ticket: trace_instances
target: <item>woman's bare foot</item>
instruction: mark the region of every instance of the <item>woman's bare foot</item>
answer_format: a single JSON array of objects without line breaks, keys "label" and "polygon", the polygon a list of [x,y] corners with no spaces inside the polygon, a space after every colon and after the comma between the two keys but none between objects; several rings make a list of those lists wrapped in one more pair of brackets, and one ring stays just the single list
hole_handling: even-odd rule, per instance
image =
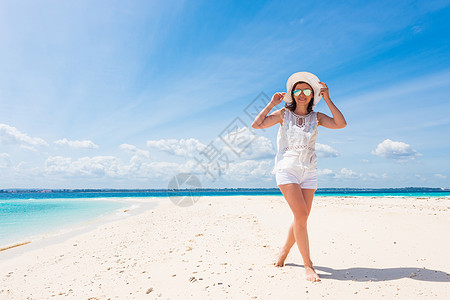
[{"label": "woman's bare foot", "polygon": [[318,282],[321,281],[319,277],[312,266],[305,266],[305,268],[306,280],[314,282]]},{"label": "woman's bare foot", "polygon": [[289,251],[287,251],[283,248],[285,247],[280,247],[279,251],[279,255],[276,263],[273,264],[277,267],[282,267],[284,266],[284,262],[286,258],[289,253]]}]

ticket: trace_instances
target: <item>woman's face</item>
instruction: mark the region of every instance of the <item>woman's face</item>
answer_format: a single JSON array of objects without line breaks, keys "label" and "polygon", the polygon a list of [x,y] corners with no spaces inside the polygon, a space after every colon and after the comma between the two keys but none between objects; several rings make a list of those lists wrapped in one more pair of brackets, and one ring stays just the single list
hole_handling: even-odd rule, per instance
[{"label": "woman's face", "polygon": [[[299,105],[306,105],[306,107],[311,100],[312,100],[313,96],[313,90],[311,86],[309,84],[305,83],[300,83],[296,84],[293,90],[297,90],[301,89],[302,91],[298,96],[293,95],[294,98],[298,106]],[[305,89],[307,89],[311,90],[311,92],[309,96],[306,96],[303,91]]]}]

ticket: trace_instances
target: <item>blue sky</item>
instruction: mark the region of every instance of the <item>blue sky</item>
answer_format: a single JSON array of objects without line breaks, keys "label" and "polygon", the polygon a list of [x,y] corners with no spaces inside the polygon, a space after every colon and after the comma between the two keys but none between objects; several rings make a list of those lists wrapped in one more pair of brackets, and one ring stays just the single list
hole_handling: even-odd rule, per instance
[{"label": "blue sky", "polygon": [[[253,130],[246,109],[270,98],[275,92],[284,91],[287,78],[296,71],[311,71],[329,85],[331,98],[346,117],[348,125],[345,129],[333,130],[320,127],[318,141],[319,187],[401,187],[412,186],[449,187],[450,170],[450,1],[283,1],[38,1],[0,1],[0,188],[166,188],[171,178],[179,173],[194,173],[205,187],[277,187],[272,170],[276,148],[277,125],[265,130]],[[219,154],[212,162],[220,165],[221,173],[205,174],[206,149],[216,149]],[[245,143],[238,146],[225,144],[233,135],[229,128],[235,128]],[[322,100],[315,109],[330,115],[327,104]]]}]

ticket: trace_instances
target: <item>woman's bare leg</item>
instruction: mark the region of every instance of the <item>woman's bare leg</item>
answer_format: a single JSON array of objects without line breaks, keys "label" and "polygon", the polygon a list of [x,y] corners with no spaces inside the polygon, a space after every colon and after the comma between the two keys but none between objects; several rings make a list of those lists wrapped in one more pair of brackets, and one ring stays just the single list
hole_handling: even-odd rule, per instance
[{"label": "woman's bare leg", "polygon": [[[292,247],[295,243],[295,238],[293,229],[294,223],[294,221],[293,221],[288,231],[288,235],[285,243],[284,246],[280,248],[279,255],[277,262],[276,261],[275,266],[279,267],[283,267],[284,266],[284,262]],[[312,206],[312,204],[314,196],[316,190],[314,189],[301,189],[302,193],[307,205],[308,211],[308,216],[309,216]]]},{"label": "woman's bare leg", "polygon": [[[312,281],[321,281],[314,270],[310,255],[309,243],[307,229],[307,219],[309,215],[315,190],[306,190],[305,196],[304,193],[298,184],[286,184],[284,185],[279,185],[280,190],[287,201],[294,215],[294,221],[290,228],[287,240],[285,245],[285,249],[292,247],[292,240],[296,241],[298,247],[303,259],[306,273],[306,279]],[[294,239],[292,237],[290,232],[292,227]]]},{"label": "woman's bare leg", "polygon": [[288,231],[288,235],[285,243],[283,247],[280,247],[279,251],[279,255],[276,263],[275,264],[276,267],[283,267],[286,259],[290,251],[290,250],[295,243],[295,238],[293,230],[294,222],[292,222]]}]

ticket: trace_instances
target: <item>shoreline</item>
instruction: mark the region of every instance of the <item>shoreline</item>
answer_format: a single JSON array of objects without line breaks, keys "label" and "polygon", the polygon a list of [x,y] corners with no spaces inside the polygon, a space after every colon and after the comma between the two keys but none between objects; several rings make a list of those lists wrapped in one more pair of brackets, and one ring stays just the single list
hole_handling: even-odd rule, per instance
[{"label": "shoreline", "polygon": [[294,245],[284,268],[273,267],[279,247],[283,244],[293,216],[283,196],[225,196],[219,197],[202,197],[191,207],[178,207],[170,201],[160,201],[157,207],[134,216],[104,224],[58,243],[29,251],[15,258],[0,262],[0,297],[23,298],[49,298],[53,296],[67,296],[79,298],[95,297],[99,299],[118,298],[139,299],[145,297],[172,299],[219,298],[297,298],[303,294],[309,299],[337,298],[342,299],[358,296],[364,299],[378,299],[382,297],[407,299],[434,296],[445,298],[450,294],[450,259],[447,254],[450,250],[450,243],[445,238],[450,224],[449,199],[382,198],[358,197],[315,197],[308,225],[312,261],[322,281],[318,283],[306,282],[300,253]]},{"label": "shoreline", "polygon": [[[50,245],[59,243],[83,233],[89,232],[102,225],[119,220],[131,217],[152,209],[158,205],[158,201],[147,201],[151,199],[125,197],[123,198],[76,198],[75,201],[102,201],[121,202],[124,206],[109,212],[102,213],[102,214],[92,218],[66,226],[61,229],[56,229],[49,231],[16,239],[15,241],[0,244],[0,262],[16,257],[30,251],[42,248]],[[69,201],[73,199],[67,198],[61,198],[62,200]],[[60,200],[58,197],[54,200]]]}]

